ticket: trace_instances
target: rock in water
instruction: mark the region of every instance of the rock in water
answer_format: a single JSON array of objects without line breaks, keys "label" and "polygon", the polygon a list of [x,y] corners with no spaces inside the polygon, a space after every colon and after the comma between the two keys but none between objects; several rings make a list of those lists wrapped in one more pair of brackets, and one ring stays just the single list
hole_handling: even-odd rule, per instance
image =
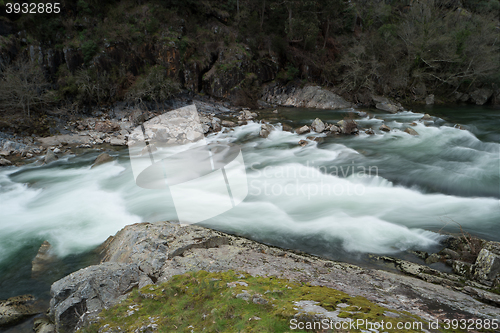
[{"label": "rock in water", "polygon": [[332,125],[331,125],[329,129],[331,133],[338,134],[342,131],[341,130],[338,126]]},{"label": "rock in water", "polygon": [[309,143],[305,140],[300,140],[298,143],[299,145],[303,147],[307,145]]},{"label": "rock in water", "polygon": [[317,118],[312,122],[311,127],[311,128],[314,132],[319,133],[323,132],[325,129],[325,125],[321,119]]},{"label": "rock in water", "polygon": [[412,135],[419,135],[417,131],[416,131],[412,128],[406,128],[404,131],[404,132],[409,134]]},{"label": "rock in water", "polygon": [[308,133],[310,130],[309,126],[305,125],[301,127],[296,130],[296,133],[300,135],[303,134]]},{"label": "rock in water", "polygon": [[378,109],[392,113],[397,113],[399,109],[397,105],[391,104],[388,102],[386,103],[377,103],[375,107]]},{"label": "rock in water", "polygon": [[261,124],[261,129],[259,135],[264,138],[267,138],[271,132],[272,131],[274,130],[273,126],[272,126],[269,124],[263,124],[262,126]]},{"label": "rock in water", "polygon": [[48,241],[44,241],[40,247],[37,254],[32,262],[32,277],[35,278],[37,277],[45,271],[47,265],[54,261],[55,257],[51,254],[50,249],[51,249],[51,245]]},{"label": "rock in water", "polygon": [[6,300],[0,300],[0,327],[12,325],[30,316],[40,313],[41,309],[34,304],[35,299],[33,295],[23,295],[10,298]]},{"label": "rock in water", "polygon": [[282,126],[282,130],[285,131],[293,133],[294,130],[293,129],[290,125],[283,123]]},{"label": "rock in water", "polygon": [[424,116],[420,119],[423,120],[433,120],[431,116],[428,114],[424,114]]},{"label": "rock in water", "polygon": [[390,127],[386,126],[388,125],[382,124],[379,128],[379,130],[386,131],[384,132],[389,132],[391,130]]},{"label": "rock in water", "polygon": [[96,166],[110,162],[114,160],[115,159],[108,154],[106,153],[101,153],[95,160],[91,168],[96,167]]},{"label": "rock in water", "polygon": [[44,163],[47,164],[51,163],[52,162],[57,160],[58,159],[57,155],[52,151],[53,150],[47,149],[47,151],[46,155],[44,159]]}]

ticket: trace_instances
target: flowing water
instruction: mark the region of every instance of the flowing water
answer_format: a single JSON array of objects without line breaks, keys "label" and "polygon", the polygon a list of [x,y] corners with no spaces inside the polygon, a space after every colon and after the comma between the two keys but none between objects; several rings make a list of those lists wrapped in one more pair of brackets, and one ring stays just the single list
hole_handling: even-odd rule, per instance
[{"label": "flowing water", "polygon": [[[312,142],[304,148],[296,144],[312,134],[298,135],[283,131],[278,123],[267,139],[259,137],[260,124],[250,123],[230,131],[210,135],[208,141],[238,145],[243,151],[250,194],[241,204],[223,214],[200,223],[205,226],[245,236],[274,245],[301,250],[339,260],[354,261],[364,253],[390,254],[397,255],[408,249],[437,250],[443,237],[441,231],[460,233],[460,227],[466,232],[491,240],[500,240],[499,166],[500,148],[500,112],[484,107],[464,107],[422,109],[394,114],[381,113],[369,109],[369,116],[356,120],[362,128],[374,128],[375,135],[325,137],[323,142]],[[127,150],[112,152],[117,158],[114,162],[90,168],[99,151],[88,151],[77,156],[67,156],[47,166],[28,165],[0,169],[0,299],[24,293],[47,297],[48,287],[52,281],[95,260],[92,249],[126,225],[144,221],[152,222],[178,219],[169,190],[149,190],[138,187],[134,181]],[[319,110],[282,108],[278,120],[295,126],[309,124],[317,117],[329,123],[343,119],[349,110]],[[52,244],[54,253],[60,258],[59,264],[43,279],[31,279],[31,261],[44,239]],[[194,210],[198,199],[212,195],[208,189],[200,188],[198,195],[192,198]],[[402,131],[414,121],[418,123],[413,128],[421,135],[412,136]],[[425,111],[437,116],[430,123],[418,121]],[[378,130],[383,121],[394,130],[387,133]],[[454,128],[458,122],[466,129]]]}]

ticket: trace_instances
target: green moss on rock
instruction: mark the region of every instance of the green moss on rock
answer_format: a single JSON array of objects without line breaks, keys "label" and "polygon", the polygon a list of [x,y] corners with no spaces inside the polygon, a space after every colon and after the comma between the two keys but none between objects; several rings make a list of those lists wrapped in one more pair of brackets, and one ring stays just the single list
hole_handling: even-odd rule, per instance
[{"label": "green moss on rock", "polygon": [[[395,326],[396,322],[422,322],[425,328],[426,324],[420,318],[401,312],[396,312],[377,305],[362,297],[352,297],[345,293],[329,288],[270,277],[256,277],[233,271],[214,273],[199,271],[176,276],[166,283],[146,286],[139,290],[134,290],[127,299],[116,306],[102,312],[97,321],[79,331],[83,333],[100,332],[140,332],[149,330],[160,332],[291,332],[290,319],[307,322],[322,319],[321,313],[305,312],[299,307],[301,303],[316,304],[329,314],[336,313],[336,317],[355,320],[362,319],[371,322],[392,322]],[[306,332],[296,328],[293,332]],[[390,310],[391,316],[384,315]],[[410,330],[406,332],[418,332]]]}]

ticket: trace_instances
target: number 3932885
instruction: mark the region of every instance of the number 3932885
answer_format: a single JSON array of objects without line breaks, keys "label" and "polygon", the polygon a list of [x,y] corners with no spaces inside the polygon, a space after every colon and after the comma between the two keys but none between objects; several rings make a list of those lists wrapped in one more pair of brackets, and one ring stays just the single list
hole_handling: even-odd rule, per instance
[{"label": "number 3932885", "polygon": [[49,3],[6,3],[5,5],[7,14],[14,13],[19,14],[17,13],[30,14],[40,14],[44,13],[48,14],[55,13],[55,14],[60,13],[61,9],[60,7],[60,3],[53,3],[47,2]]}]

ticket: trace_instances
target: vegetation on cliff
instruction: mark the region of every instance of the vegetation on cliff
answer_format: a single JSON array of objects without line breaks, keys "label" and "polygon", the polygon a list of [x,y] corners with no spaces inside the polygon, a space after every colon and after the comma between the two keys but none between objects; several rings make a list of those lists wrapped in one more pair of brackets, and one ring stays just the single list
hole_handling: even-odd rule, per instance
[{"label": "vegetation on cliff", "polygon": [[[339,325],[343,320],[362,320],[372,324],[385,322],[384,327],[391,325],[394,329],[387,331],[398,331],[396,327],[398,322],[406,322],[409,328],[404,332],[419,332],[418,327],[428,327],[427,323],[419,318],[403,312],[393,311],[375,304],[362,297],[354,297],[333,289],[270,277],[255,277],[248,274],[231,271],[216,273],[198,271],[175,276],[169,281],[163,284],[146,286],[132,292],[129,298],[112,308],[102,312],[97,322],[79,331],[84,333],[99,332],[137,331],[180,332],[297,332],[320,331],[326,327],[318,327],[320,320],[330,318]],[[368,329],[367,325],[360,325],[354,329],[334,330],[339,331],[359,332],[363,329]],[[323,316],[316,313],[321,307],[325,310]],[[310,304],[315,304],[314,308],[306,308]],[[315,320],[317,326],[312,326]]]},{"label": "vegetation on cliff", "polygon": [[[333,87],[356,102],[364,102],[367,93],[375,93],[412,101],[422,101],[430,92],[446,98],[458,97],[452,93],[466,93],[479,88],[495,91],[500,84],[499,33],[498,19],[500,4],[498,0],[345,1],[339,0],[218,0],[204,1],[70,0],[63,0],[60,14],[6,14],[6,7],[0,5],[0,92],[6,87],[18,87],[9,71],[23,72],[22,60],[34,63],[43,69],[45,78],[29,88],[32,94],[21,91],[0,95],[2,109],[15,107],[20,110],[42,109],[49,103],[56,105],[96,105],[120,100],[157,102],[169,97],[181,88],[221,98],[231,97],[242,104],[249,104],[258,97],[260,84],[274,80],[312,82]],[[18,95],[32,96],[19,102]]]}]

